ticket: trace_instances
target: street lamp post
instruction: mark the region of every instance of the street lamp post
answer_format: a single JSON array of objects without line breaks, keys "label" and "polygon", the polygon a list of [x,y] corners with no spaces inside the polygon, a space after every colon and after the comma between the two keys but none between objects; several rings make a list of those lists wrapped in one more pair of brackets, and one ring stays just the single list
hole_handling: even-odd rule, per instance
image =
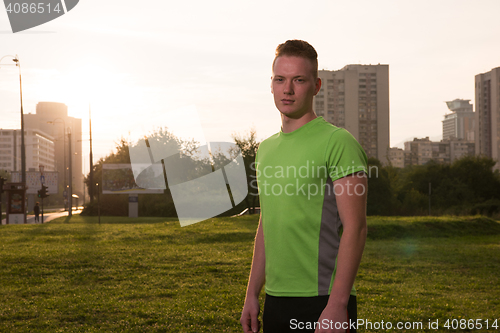
[{"label": "street lamp post", "polygon": [[[1,58],[0,59],[0,63],[3,58],[8,57],[12,57],[14,62],[15,62],[15,66],[19,67],[19,73],[20,95],[20,100],[21,122],[21,176],[23,189],[26,189],[26,159],[25,144],[24,121],[23,105],[22,92],[22,83],[21,68],[19,59],[18,55],[15,56],[7,55]],[[26,223],[26,209],[23,213],[24,217],[24,223]],[[22,199],[25,200],[25,198]]]},{"label": "street lamp post", "polygon": [[[83,181],[82,187],[83,203],[83,208],[85,205],[85,177],[82,177]],[[82,153],[83,163],[84,166],[86,162],[85,160],[85,157]],[[83,175],[85,175],[85,168],[83,168]]]},{"label": "street lamp post", "polygon": [[16,56],[13,60],[19,68],[19,75],[20,91],[20,95],[21,117],[21,160],[22,182],[23,184],[26,188],[26,160],[25,143],[24,120],[23,106],[22,91],[22,83],[21,68],[19,60],[17,54]]},{"label": "street lamp post", "polygon": [[93,178],[93,162],[92,141],[91,120],[91,114],[90,103],[89,105],[89,125],[90,145],[90,149],[89,160],[90,164],[89,179],[89,183],[90,185],[88,189],[89,191],[90,204],[91,203],[93,202],[94,193]]},{"label": "street lamp post", "polygon": [[68,127],[68,143],[69,149],[68,147],[69,153],[69,184],[68,203],[68,216],[71,217],[72,215],[72,162],[71,143],[71,129],[72,128]]}]

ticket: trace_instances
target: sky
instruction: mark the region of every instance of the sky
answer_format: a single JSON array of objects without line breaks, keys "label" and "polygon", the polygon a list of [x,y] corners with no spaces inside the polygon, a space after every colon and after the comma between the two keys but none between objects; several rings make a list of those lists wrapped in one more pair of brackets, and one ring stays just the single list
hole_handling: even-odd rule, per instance
[{"label": "sky", "polygon": [[[500,0],[465,1],[457,0],[426,1],[243,1],[177,1],[81,0],[75,8],[55,20],[22,32],[12,33],[6,10],[0,7],[0,57],[18,54],[22,68],[24,113],[34,113],[39,101],[65,102],[70,116],[83,119],[84,140],[88,139],[89,104],[92,111],[92,122],[94,162],[110,153],[119,139],[134,140],[159,127],[175,128],[179,136],[193,136],[199,141],[230,141],[234,133],[243,134],[253,127],[260,141],[280,130],[280,118],[270,92],[271,67],[276,46],[289,39],[302,39],[311,43],[319,53],[319,69],[337,70],[348,64],[388,64],[390,81],[390,146],[398,146],[414,137],[430,137],[435,140],[441,140],[443,115],[449,112],[444,102],[458,98],[474,100],[474,76],[500,66]],[[18,72],[7,56],[0,63],[0,129],[20,128]],[[84,154],[88,154],[88,141],[84,141]],[[88,157],[83,171],[88,172]]]}]

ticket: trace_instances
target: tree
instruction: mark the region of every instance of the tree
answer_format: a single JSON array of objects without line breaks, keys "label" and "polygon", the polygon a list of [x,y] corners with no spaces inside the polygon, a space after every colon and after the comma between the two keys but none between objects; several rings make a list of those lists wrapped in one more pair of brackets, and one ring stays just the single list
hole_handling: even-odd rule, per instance
[{"label": "tree", "polygon": [[[156,141],[169,146],[173,150],[178,151],[180,153],[165,159],[166,163],[178,170],[182,170],[177,174],[185,177],[176,179],[178,183],[186,180],[184,178],[192,179],[199,176],[200,172],[205,171],[212,168],[206,166],[207,159],[196,159],[196,153],[199,148],[198,143],[193,140],[182,140],[178,138],[165,128],[158,128],[151,133],[148,137],[148,143]],[[146,216],[176,216],[174,204],[167,183],[167,188],[163,194],[148,194],[140,195],[147,200],[140,200],[139,209],[139,214]],[[130,164],[129,144],[137,145],[139,143],[130,143],[123,137],[116,143],[115,150],[105,157],[101,158],[93,167],[94,175],[94,182],[98,182],[100,191],[102,191],[102,170],[103,164]],[[127,207],[128,203],[126,196],[120,195],[107,195],[101,197],[101,210],[103,215],[126,216],[128,211]],[[82,214],[92,215],[96,213],[97,209],[97,204],[95,201],[93,205],[88,205]],[[91,185],[88,175],[85,179],[86,187],[94,186],[94,194],[97,190],[95,183]]]},{"label": "tree", "polygon": [[450,172],[455,181],[459,181],[466,185],[469,195],[467,199],[474,201],[468,203],[478,203],[486,201],[490,199],[496,199],[500,200],[500,176],[497,170],[493,172],[493,168],[496,162],[491,158],[483,156],[467,156],[455,161],[451,166]]},{"label": "tree", "polygon": [[369,172],[368,185],[367,208],[367,215],[393,215],[396,207],[396,199],[389,176],[388,170],[384,167],[382,165],[378,159],[372,157],[368,159],[368,168]]},{"label": "tree", "polygon": [[[93,178],[94,184],[90,184],[89,174],[85,178],[85,183],[90,196],[90,185],[94,188],[93,192],[97,197],[97,189],[102,193],[102,168],[103,164],[111,163],[118,164],[129,164],[130,160],[127,141],[123,137],[117,142],[115,142],[115,151],[104,157],[100,158],[98,162],[93,165]],[[126,216],[127,214],[127,207],[128,201],[126,197],[122,195],[110,195],[104,196],[100,195],[101,205],[101,215]],[[88,203],[87,204],[82,212],[82,215],[97,215],[97,200]],[[100,183],[98,188],[95,183]]]},{"label": "tree", "polygon": [[93,164],[93,174],[94,184],[90,184],[90,180],[87,174],[85,178],[85,183],[88,190],[89,191],[91,185],[94,188],[93,193],[97,193],[97,188],[96,183],[100,183],[101,190],[102,192],[102,165],[106,163],[125,164],[130,164],[130,159],[128,147],[128,142],[123,137],[117,142],[115,142],[115,152],[111,152],[110,154],[105,157],[101,157],[98,162]]},{"label": "tree", "polygon": [[258,191],[256,175],[256,169],[255,160],[258,148],[261,143],[257,140],[255,127],[251,127],[249,131],[244,134],[233,133],[232,137],[241,152],[244,161],[247,179],[248,190],[248,194],[245,199],[246,204],[250,214],[254,214],[258,195]]},{"label": "tree", "polygon": [[455,161],[451,164],[442,164],[431,160],[425,165],[412,166],[404,168],[401,172],[398,183],[395,187],[398,199],[403,205],[401,213],[406,214],[423,214],[428,211],[429,195],[429,183],[431,183],[431,205],[433,213],[468,213],[473,212],[476,205],[480,205],[488,201],[493,203],[500,199],[500,176],[498,171],[493,171],[495,161],[490,158],[481,156],[467,156]]}]

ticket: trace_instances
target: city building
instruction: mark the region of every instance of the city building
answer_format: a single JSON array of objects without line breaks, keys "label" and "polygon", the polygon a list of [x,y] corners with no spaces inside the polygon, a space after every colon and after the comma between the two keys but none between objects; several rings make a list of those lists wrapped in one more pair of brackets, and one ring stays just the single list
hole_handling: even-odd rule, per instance
[{"label": "city building", "polygon": [[476,75],[475,80],[476,131],[475,146],[476,154],[487,156],[497,161],[494,169],[500,169],[500,163],[498,162],[500,157],[500,66],[488,72]]},{"label": "city building", "polygon": [[39,102],[36,107],[36,114],[24,114],[25,129],[38,129],[50,135],[54,138],[55,150],[55,170],[59,172],[59,178],[61,181],[61,186],[69,186],[69,137],[68,133],[71,133],[71,143],[72,175],[73,179],[72,186],[73,192],[82,197],[84,189],[83,190],[82,153],[82,120],[80,119],[68,116],[68,109],[66,105],[62,103],[50,102]]},{"label": "city building", "polygon": [[[53,137],[38,129],[25,129],[26,172],[33,169],[38,172],[40,165],[43,165],[45,171],[55,171],[55,154],[54,141]],[[13,171],[21,171],[21,129],[0,129],[0,170]]]},{"label": "city building", "polygon": [[389,149],[389,159],[390,165],[394,166],[392,167],[404,168],[405,164],[405,157],[404,150],[400,148],[395,147]]},{"label": "city building", "polygon": [[389,65],[348,65],[337,71],[319,70],[319,76],[322,81],[321,89],[314,99],[314,109],[317,115],[337,126],[347,129],[358,141],[364,149],[368,157],[375,157],[384,164],[388,164],[389,144]]},{"label": "city building", "polygon": [[446,102],[447,106],[451,113],[445,115],[445,119],[442,121],[443,125],[443,138],[444,140],[453,138],[462,139],[469,141],[474,141],[475,121],[475,115],[472,104],[470,104],[470,100],[456,99],[455,100]]},{"label": "city building", "polygon": [[432,160],[439,163],[452,163],[456,160],[466,156],[473,156],[475,153],[475,142],[455,138],[444,140],[438,142],[430,141],[429,137],[420,139],[416,138],[412,141],[405,142],[404,161],[404,166],[415,165],[423,165]]},{"label": "city building", "polygon": [[475,155],[475,143],[476,142],[472,141],[457,139],[450,139],[452,140],[448,140],[450,145],[450,161],[451,163],[457,159],[459,159],[465,156],[471,156]]},{"label": "city building", "polygon": [[432,153],[433,149],[432,147],[432,143],[428,137],[420,139],[415,138],[411,141],[404,142],[405,152],[408,152],[405,159],[405,166],[412,165],[423,165],[429,162],[432,158]]}]

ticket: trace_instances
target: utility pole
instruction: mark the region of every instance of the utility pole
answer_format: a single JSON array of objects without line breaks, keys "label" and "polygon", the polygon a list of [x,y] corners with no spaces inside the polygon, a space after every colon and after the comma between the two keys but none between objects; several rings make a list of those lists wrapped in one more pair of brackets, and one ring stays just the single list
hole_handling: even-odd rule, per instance
[{"label": "utility pole", "polygon": [[21,123],[21,179],[23,191],[24,191],[22,195],[23,199],[23,214],[24,224],[28,223],[27,222],[27,215],[25,202],[26,200],[26,161],[25,142],[24,119],[23,107],[22,88],[22,84],[21,67],[18,54],[14,56],[10,55],[3,56],[5,57],[0,58],[0,63],[3,58],[8,57],[12,57],[13,62],[15,62],[15,66],[19,67],[19,75],[20,97],[20,101]]},{"label": "utility pole", "polygon": [[72,159],[71,140],[71,128],[68,127],[68,131],[69,151],[69,187],[68,200],[68,204],[69,208],[68,215],[70,218],[72,215]]},{"label": "utility pole", "polygon": [[99,225],[101,224],[101,220],[100,207],[100,196],[99,185],[100,184],[96,183],[97,189],[98,206],[98,217]]},{"label": "utility pole", "polygon": [[[83,194],[83,208],[85,205],[85,195],[86,197],[85,192],[85,177],[82,177],[83,179],[82,190]],[[87,163],[86,162],[85,160],[85,156],[81,156],[83,157],[83,164]],[[84,171],[83,169],[83,173],[84,175]]]},{"label": "utility pole", "polygon": [[89,186],[88,188],[90,200],[90,204],[91,203],[93,202],[94,192],[93,171],[93,162],[92,141],[91,120],[91,112],[90,103],[89,106],[89,124],[90,144],[90,157],[89,155],[90,161],[89,182],[88,181]]},{"label": "utility pole", "polygon": [[4,189],[3,191],[4,184],[6,180],[6,179],[0,176],[0,223],[1,225],[2,215],[2,196]]},{"label": "utility pole", "polygon": [[431,182],[429,182],[429,217],[431,214]]},{"label": "utility pole", "polygon": [[19,68],[19,72],[20,94],[21,116],[21,162],[22,182],[25,188],[26,186],[26,162],[25,143],[24,120],[23,106],[22,91],[22,85],[21,68],[19,60],[17,54],[14,60],[14,61]]}]

